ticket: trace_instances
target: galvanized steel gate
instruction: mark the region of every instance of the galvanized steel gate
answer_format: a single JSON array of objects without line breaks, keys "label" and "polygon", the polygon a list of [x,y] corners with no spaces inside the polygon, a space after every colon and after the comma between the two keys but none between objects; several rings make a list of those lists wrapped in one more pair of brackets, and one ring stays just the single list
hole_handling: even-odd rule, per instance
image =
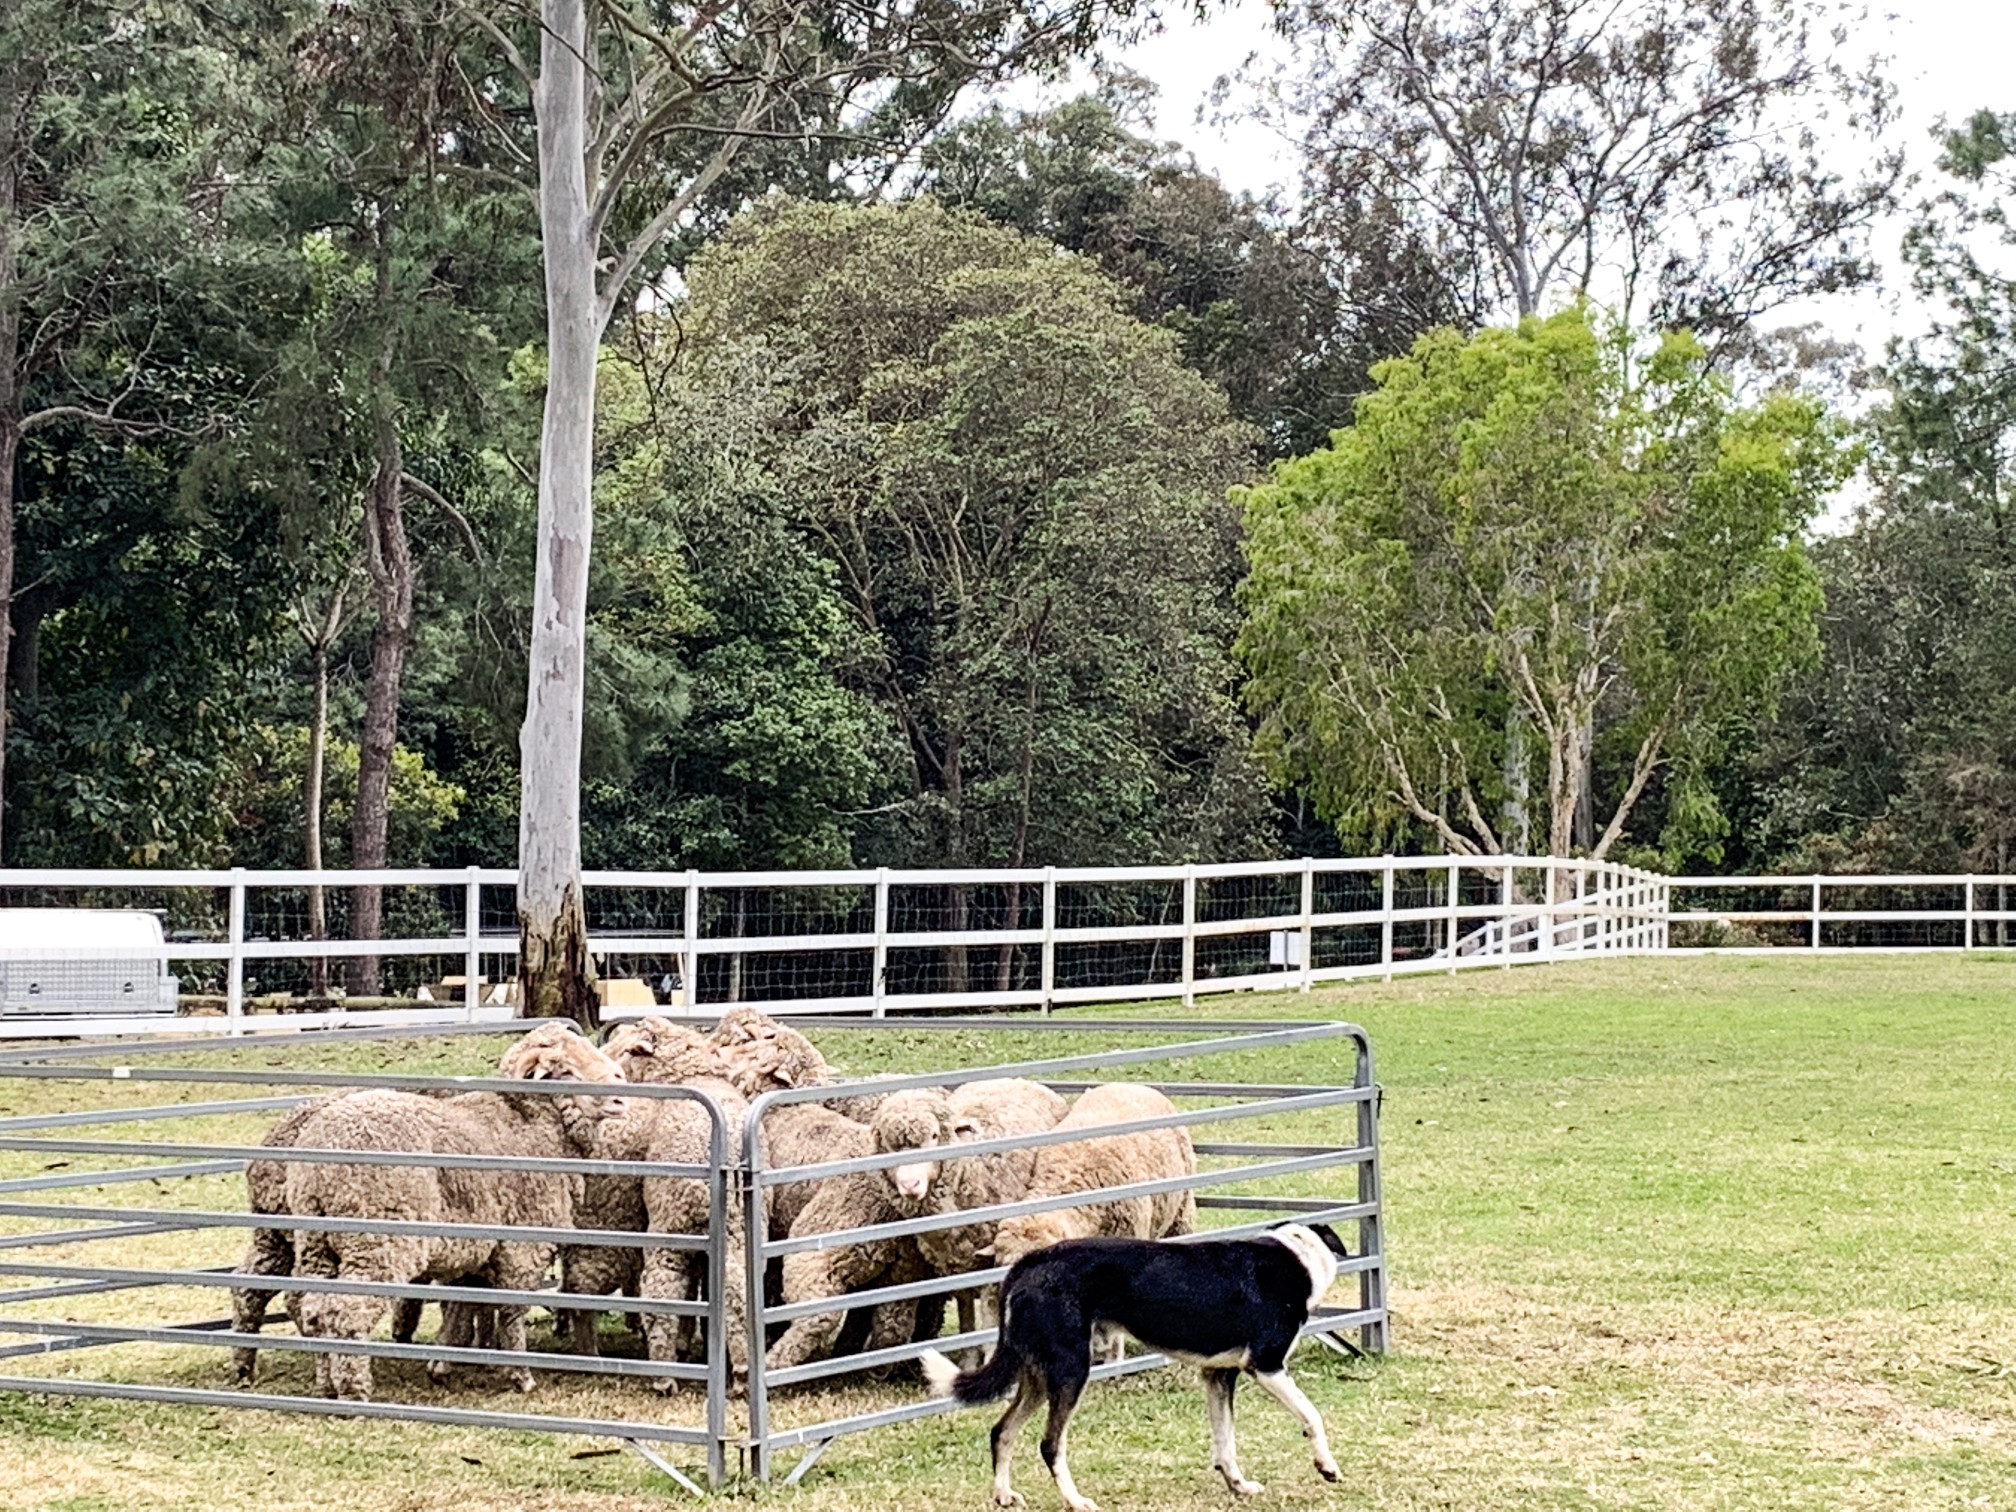
[{"label": "galvanized steel gate", "polygon": [[[922,1232],[1100,1200],[1194,1187],[1205,1222],[1221,1212],[1248,1216],[1197,1238],[1252,1233],[1288,1217],[1355,1225],[1355,1304],[1322,1312],[1308,1330],[1330,1342],[1351,1331],[1368,1354],[1385,1348],[1386,1302],[1374,1065],[1366,1034],[1352,1024],[986,1018],[881,1021],[822,1018],[801,1027],[824,1031],[1094,1034],[1121,1041],[1153,1034],[1159,1043],[848,1084],[848,1092],[869,1094],[1000,1076],[1028,1076],[1069,1094],[1092,1084],[1091,1072],[1137,1073],[1176,1060],[1186,1075],[1151,1083],[1186,1105],[1175,1116],[1110,1126],[1112,1131],[1311,1119],[1336,1110],[1349,1122],[1338,1138],[1194,1142],[1203,1168],[1193,1176],[773,1242],[754,1224],[741,1254],[728,1252],[728,1204],[760,1213],[762,1192],[779,1184],[895,1166],[903,1154],[785,1168],[768,1166],[760,1127],[771,1108],[819,1098],[817,1087],[772,1093],[752,1105],[743,1129],[729,1129],[717,1103],[688,1087],[632,1087],[625,1094],[692,1100],[709,1110],[712,1150],[708,1165],[261,1148],[257,1131],[202,1135],[212,1121],[282,1113],[316,1096],[362,1087],[566,1094],[565,1084],[176,1063],[193,1051],[237,1063],[246,1051],[449,1035],[522,1033],[522,1023],[38,1049],[0,1056],[0,1090],[10,1081],[70,1083],[105,1100],[74,1112],[0,1118],[0,1160],[24,1169],[20,1156],[58,1157],[32,1172],[0,1180],[0,1277],[26,1283],[0,1291],[0,1333],[27,1340],[0,1346],[0,1362],[136,1343],[352,1355],[408,1364],[429,1361],[692,1383],[700,1392],[640,1397],[637,1417],[603,1418],[185,1386],[73,1375],[0,1375],[0,1390],[613,1437],[694,1491],[738,1471],[769,1479],[782,1453],[805,1450],[786,1477],[794,1482],[837,1437],[955,1409],[950,1402],[914,1400],[851,1416],[793,1421],[791,1388],[913,1360],[927,1345],[905,1345],[768,1372],[762,1361],[769,1331],[832,1304],[769,1305],[763,1298],[767,1262],[794,1251]],[[113,1240],[229,1233],[274,1227],[689,1250],[705,1254],[706,1300],[676,1301],[441,1286],[244,1275],[225,1265],[140,1266],[94,1262],[87,1247]],[[712,1222],[706,1236],[324,1218],[284,1220],[246,1211],[239,1174],[251,1159],[667,1176],[706,1181]],[[703,1364],[297,1336],[288,1330],[240,1336],[219,1316],[166,1325],[116,1316],[132,1293],[299,1289],[387,1297],[685,1316],[706,1322]],[[1188,1062],[1337,1039],[1353,1046],[1353,1077],[1332,1087],[1192,1079]],[[723,1282],[732,1264],[749,1282],[746,1425],[730,1410]],[[920,1298],[941,1308],[945,1296],[999,1279],[1000,1268],[853,1294],[847,1307]],[[1235,1189],[1341,1169],[1350,1173],[1347,1191],[1318,1195]],[[170,1089],[231,1088],[237,1095],[182,1103],[108,1096],[118,1082]],[[191,1204],[165,1207],[118,1200],[123,1190],[188,1181]],[[112,1301],[108,1322],[43,1315],[41,1304],[89,1297]],[[1069,1132],[961,1145],[971,1155],[1064,1142]],[[1098,1368],[1095,1378],[1167,1364],[1152,1353]],[[192,1137],[104,1138],[106,1129],[162,1128]],[[943,1349],[991,1342],[989,1329],[932,1341]],[[668,1448],[700,1452],[692,1477],[664,1457]],[[37,1252],[83,1246],[82,1258],[49,1261]],[[53,1193],[92,1190],[91,1202],[51,1200]],[[95,1161],[139,1158],[146,1164],[95,1169]],[[50,1169],[87,1156],[93,1170]]]}]

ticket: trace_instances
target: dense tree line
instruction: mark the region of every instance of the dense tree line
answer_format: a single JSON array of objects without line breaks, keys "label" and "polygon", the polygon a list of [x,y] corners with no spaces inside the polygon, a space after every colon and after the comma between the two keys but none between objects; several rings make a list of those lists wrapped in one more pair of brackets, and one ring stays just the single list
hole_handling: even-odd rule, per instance
[{"label": "dense tree line", "polygon": [[[975,104],[974,85],[1066,61],[1138,21],[1127,5],[840,8],[779,34],[727,7],[709,36],[648,37],[588,4],[583,42],[638,94],[553,95],[537,28],[472,7],[305,0],[296,6],[21,4],[0,17],[0,464],[1,856],[8,864],[511,864],[522,850],[522,742],[566,598],[535,595],[541,572],[580,573],[578,842],[589,865],[667,867],[1164,862],[1329,847],[1576,849],[1686,865],[2005,866],[2016,826],[2016,643],[2008,449],[2016,430],[2009,117],[1984,114],[1954,130],[1908,247],[1935,328],[1865,374],[1881,401],[1853,427],[1764,363],[1778,304],[1873,278],[1869,232],[1903,195],[1888,86],[1817,13],[1771,4],[1315,4],[1278,7],[1297,66],[1226,97],[1309,128],[1300,204],[1257,203],[1146,133],[1146,84],[1109,72],[1089,95],[1032,113]],[[598,179],[579,191],[593,339],[556,367],[554,124],[564,106]],[[1862,167],[1763,126],[1799,103],[1853,127]],[[556,403],[587,378],[592,432],[565,441],[589,493],[554,475]],[[1814,527],[1854,460],[1867,496],[1847,530]],[[555,557],[556,507],[594,527]]]}]

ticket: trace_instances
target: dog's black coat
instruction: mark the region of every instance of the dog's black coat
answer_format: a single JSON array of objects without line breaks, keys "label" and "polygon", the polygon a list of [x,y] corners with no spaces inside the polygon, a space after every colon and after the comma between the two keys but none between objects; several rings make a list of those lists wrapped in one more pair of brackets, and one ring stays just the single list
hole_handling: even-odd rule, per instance
[{"label": "dog's black coat", "polygon": [[[992,1401],[1009,1392],[1027,1366],[1037,1370],[1053,1391],[1070,1381],[1081,1387],[1090,1370],[1090,1340],[1096,1324],[1113,1323],[1150,1347],[1190,1360],[1244,1366],[1266,1375],[1281,1370],[1312,1308],[1310,1272],[1292,1250],[1274,1238],[1177,1243],[1105,1237],[1066,1241],[1022,1257],[1003,1280],[1000,1345],[983,1369],[957,1378],[952,1394],[968,1405]],[[1335,1253],[1345,1253],[1333,1231],[1317,1229]]]},{"label": "dog's black coat", "polygon": [[1284,1365],[1334,1268],[1325,1261],[1349,1254],[1328,1226],[1287,1225],[1286,1236],[1184,1243],[1114,1238],[1067,1241],[1027,1255],[1011,1268],[1002,1285],[999,1341],[991,1358],[979,1369],[957,1372],[944,1357],[926,1356],[925,1369],[935,1388],[970,1406],[1016,1394],[991,1434],[997,1507],[1021,1504],[1009,1486],[1009,1459],[1020,1422],[1047,1400],[1050,1411],[1040,1450],[1071,1512],[1097,1512],[1078,1492],[1065,1463],[1064,1431],[1091,1373],[1094,1331],[1119,1328],[1152,1348],[1202,1365],[1215,1465],[1235,1494],[1249,1495],[1261,1490],[1238,1469],[1232,1414],[1234,1389],[1246,1372],[1299,1417],[1313,1442],[1318,1472],[1332,1481],[1339,1475],[1318,1412],[1288,1378]]}]

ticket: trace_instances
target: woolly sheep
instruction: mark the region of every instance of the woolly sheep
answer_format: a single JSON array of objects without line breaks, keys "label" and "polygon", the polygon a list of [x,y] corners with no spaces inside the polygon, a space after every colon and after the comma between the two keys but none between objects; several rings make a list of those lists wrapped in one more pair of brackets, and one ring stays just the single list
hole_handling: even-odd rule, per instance
[{"label": "woolly sheep", "polygon": [[[988,1194],[1027,1183],[1027,1157],[1012,1155],[942,1163],[933,1161],[824,1180],[789,1229],[794,1239],[1008,1199]],[[999,1079],[970,1085],[954,1093],[898,1093],[880,1099],[868,1135],[873,1154],[941,1147],[960,1137],[975,1139],[1046,1130],[1065,1114],[1064,1099],[1032,1083]],[[880,1239],[786,1256],[782,1270],[782,1300],[794,1304],[973,1269],[977,1251],[992,1237],[986,1225],[975,1225],[919,1236]],[[844,1324],[844,1312],[797,1318],[767,1354],[768,1368],[779,1370],[832,1354]],[[914,1332],[918,1309],[910,1302],[879,1307],[868,1344],[871,1349],[903,1341]],[[960,1297],[961,1327],[972,1326],[972,1297]],[[849,1158],[854,1152],[834,1149],[814,1158]]]},{"label": "woolly sheep", "polygon": [[[711,1213],[709,1183],[699,1178],[646,1175],[641,1183],[645,1230],[653,1234],[703,1235],[709,1232]],[[702,1105],[688,1100],[661,1099],[642,1158],[654,1162],[707,1165],[711,1157],[711,1120]],[[744,1228],[741,1205],[730,1196],[725,1217],[728,1263],[725,1268],[723,1300],[727,1355],[731,1378],[747,1373],[746,1284],[737,1258],[742,1251]],[[639,1294],[646,1299],[689,1301],[699,1297],[706,1268],[704,1252],[652,1246],[643,1250],[638,1285]],[[648,1358],[659,1363],[678,1360],[693,1329],[692,1319],[647,1313],[643,1319]],[[693,1078],[683,1084],[707,1092],[722,1109],[731,1132],[741,1123],[747,1107],[733,1086],[717,1079]],[[660,1393],[672,1390],[674,1381],[660,1377],[652,1383]]]},{"label": "woolly sheep", "polygon": [[[710,1085],[731,1118],[731,1136],[738,1133],[748,1097],[789,1084],[788,1078],[812,1068],[811,1059],[761,1032],[768,1021],[748,1009],[731,1014],[731,1045],[726,1051],[663,1018],[648,1017],[615,1032],[607,1044],[632,1081]],[[764,1156],[773,1168],[867,1155],[872,1147],[868,1129],[816,1102],[776,1108],[764,1121]],[[706,1192],[702,1183],[665,1178],[656,1185],[656,1218],[645,1212],[644,1180],[632,1181],[628,1197],[620,1191],[624,1178],[590,1178],[588,1205],[596,1226],[650,1228],[655,1232],[707,1232]],[[706,1120],[694,1105],[653,1099],[650,1105],[607,1127],[603,1146],[611,1158],[705,1162],[708,1158]],[[567,1291],[626,1291],[652,1262],[642,1251],[563,1249]],[[704,1265],[697,1253],[654,1250],[656,1283],[649,1295],[691,1298]],[[781,1184],[767,1191],[765,1231],[773,1239],[785,1238],[819,1185],[808,1181]],[[669,1358],[689,1334],[684,1326],[666,1319],[653,1357]],[[730,1316],[739,1318],[745,1304],[739,1267],[730,1281],[728,1304]],[[738,1321],[731,1351],[739,1363],[742,1352]],[[627,1276],[613,1271],[627,1260],[632,1269]],[[732,1088],[721,1085],[722,1074],[734,1077]],[[739,1037],[732,1028],[737,1021],[747,1027]]]},{"label": "woolly sheep", "polygon": [[[1049,1131],[1065,1118],[1070,1107],[1063,1097],[1040,1084],[1020,1079],[1000,1078],[964,1084],[947,1092],[928,1089],[901,1091],[885,1097],[874,1118],[873,1137],[877,1152],[954,1150],[959,1144]],[[927,1160],[880,1171],[892,1208],[907,1217],[946,1213],[1018,1201],[1027,1196],[1040,1150],[1030,1149],[961,1158]],[[982,1223],[919,1234],[915,1240],[925,1262],[939,1275],[955,1275],[990,1264],[998,1225]],[[961,1292],[957,1297],[960,1331],[976,1327],[975,1303],[994,1293],[988,1292]]]},{"label": "woolly sheep", "polygon": [[[845,1087],[816,1047],[803,1035],[752,1008],[738,1006],[729,1009],[718,1022],[709,1040],[729,1062],[729,1077],[750,1100],[771,1089],[816,1086]],[[820,1099],[825,1106],[864,1124],[872,1115],[878,1099],[839,1093]]]},{"label": "woolly sheep", "polygon": [[[703,1034],[656,1015],[617,1027],[603,1046],[631,1083],[685,1083],[723,1080],[727,1063]],[[701,1122],[699,1163],[706,1162],[704,1115],[691,1103],[655,1098],[631,1098],[623,1114],[598,1127],[595,1159],[645,1160],[662,1118],[697,1119]],[[560,1251],[563,1291],[585,1294],[637,1295],[645,1259],[643,1249],[595,1245],[564,1245]],[[574,1219],[576,1228],[643,1232],[648,1224],[641,1176],[592,1175],[586,1178]],[[577,1353],[598,1353],[594,1312],[579,1310],[564,1314],[570,1345]],[[668,1138],[685,1141],[687,1130],[667,1134]],[[674,1116],[667,1111],[683,1105],[688,1111]]]},{"label": "woolly sheep", "polygon": [[[1121,1185],[1193,1175],[1197,1168],[1192,1142],[1183,1128],[1166,1128],[1055,1144],[1038,1149],[1027,1198],[1058,1197]],[[1162,1238],[1191,1232],[1195,1225],[1195,1193],[1186,1191],[1112,1200],[1010,1218],[1000,1223],[993,1247],[994,1263],[1007,1266],[1031,1251],[1071,1238],[1106,1236]],[[1151,1087],[1132,1083],[1099,1084],[1085,1092],[1055,1129],[1086,1128],[1169,1115],[1177,1111],[1168,1098]]]},{"label": "woolly sheep", "polygon": [[[237,1269],[242,1274],[269,1276],[292,1275],[295,1261],[294,1230],[277,1227],[253,1230],[246,1256]],[[287,1163],[270,1159],[247,1163],[248,1212],[278,1216],[285,1213]],[[482,1347],[496,1347],[490,1309],[470,1303],[443,1303],[442,1343],[458,1346],[472,1342]],[[266,1290],[234,1289],[231,1294],[234,1333],[259,1334],[276,1293]],[[333,1099],[316,1098],[289,1112],[261,1141],[268,1148],[293,1148],[309,1118]],[[424,1303],[418,1297],[393,1299],[391,1335],[395,1342],[410,1343],[417,1333]],[[253,1385],[257,1371],[257,1348],[241,1346],[232,1351],[234,1370],[241,1384]]]},{"label": "woolly sheep", "polygon": [[[298,1129],[297,1143],[311,1148],[577,1159],[592,1155],[598,1122],[623,1112],[622,1098],[602,1095],[561,1096],[475,1092],[439,1098],[374,1088],[349,1094],[315,1110]],[[287,1173],[283,1210],[288,1214],[492,1225],[570,1226],[582,1184],[578,1176],[542,1172],[319,1164],[292,1164]],[[527,1290],[539,1286],[554,1255],[554,1244],[499,1239],[461,1239],[302,1230],[296,1234],[294,1275],[306,1282],[318,1277],[398,1283],[473,1279],[502,1289]],[[506,1050],[497,1074],[507,1079],[572,1081],[602,1086],[622,1083],[622,1069],[570,1027],[542,1024]],[[295,1312],[304,1336],[365,1339],[388,1305],[383,1297],[319,1294],[304,1286]],[[364,1356],[318,1355],[317,1385],[329,1395],[368,1400],[372,1388],[371,1361]],[[498,1342],[508,1351],[525,1349],[525,1307],[501,1305],[496,1311]],[[531,1389],[531,1372],[519,1366],[512,1374],[521,1390]],[[438,1380],[446,1369],[429,1366]]]}]

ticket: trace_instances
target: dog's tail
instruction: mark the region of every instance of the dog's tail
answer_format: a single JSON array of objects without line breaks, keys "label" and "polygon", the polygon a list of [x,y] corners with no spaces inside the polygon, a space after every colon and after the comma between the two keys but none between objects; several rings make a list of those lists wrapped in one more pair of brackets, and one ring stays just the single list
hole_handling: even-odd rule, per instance
[{"label": "dog's tail", "polygon": [[994,1401],[1006,1395],[1019,1379],[1022,1366],[1021,1355],[1004,1333],[990,1359],[978,1369],[962,1371],[947,1357],[935,1350],[927,1351],[921,1358],[921,1365],[933,1396],[952,1398],[968,1406]]}]

